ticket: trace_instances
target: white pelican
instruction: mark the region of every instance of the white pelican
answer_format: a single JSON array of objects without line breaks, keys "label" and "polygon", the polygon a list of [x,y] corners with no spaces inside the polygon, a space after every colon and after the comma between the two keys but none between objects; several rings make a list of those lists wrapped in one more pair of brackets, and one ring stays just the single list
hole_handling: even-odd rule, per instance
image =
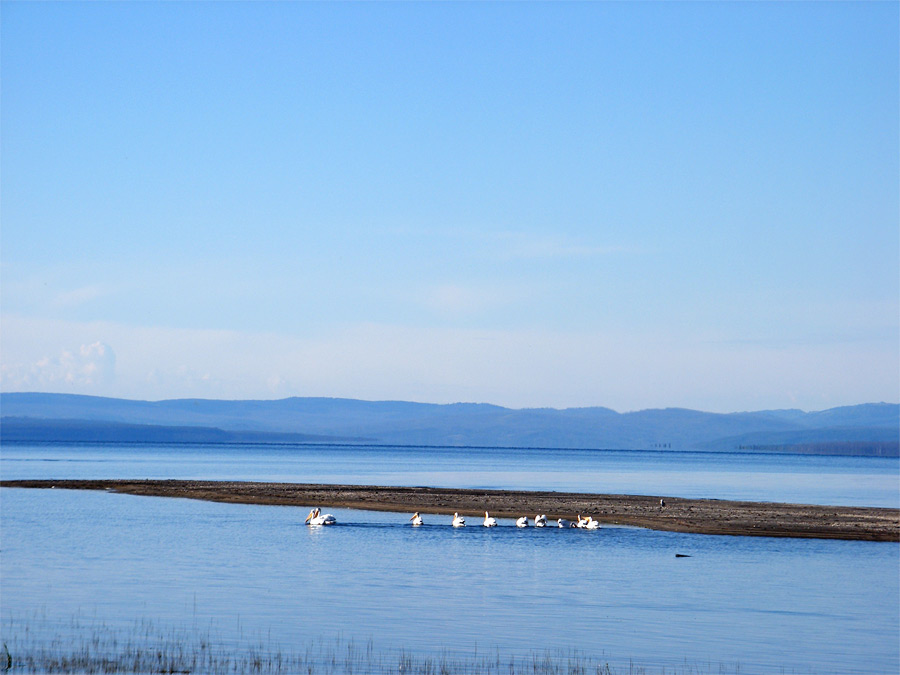
[{"label": "white pelican", "polygon": [[528,520],[527,516],[519,517],[516,521],[516,526],[520,528],[523,528],[528,527]]},{"label": "white pelican", "polygon": [[571,521],[564,519],[561,518],[557,520],[557,524],[558,528],[568,528],[573,527],[573,525]]},{"label": "white pelican", "polygon": [[334,516],[330,514],[321,514],[320,509],[317,507],[310,512],[305,521],[305,522],[312,526],[331,525],[336,524],[336,520]]},{"label": "white pelican", "polygon": [[594,520],[591,515],[583,519],[579,513],[578,518],[578,522],[576,527],[584,529],[594,530],[600,528],[600,524],[599,521]]},{"label": "white pelican", "polygon": [[535,516],[535,520],[534,525],[535,527],[544,528],[547,524],[547,518],[545,514]]},{"label": "white pelican", "polygon": [[495,518],[491,517],[487,511],[485,511],[485,518],[483,524],[484,527],[493,527],[497,526],[497,522]]},{"label": "white pelican", "polygon": [[452,527],[465,527],[465,519],[457,514],[459,513],[454,513],[454,517],[452,523]]},{"label": "white pelican", "polygon": [[423,520],[417,511],[410,519],[410,520],[414,526],[418,526],[423,524]]}]

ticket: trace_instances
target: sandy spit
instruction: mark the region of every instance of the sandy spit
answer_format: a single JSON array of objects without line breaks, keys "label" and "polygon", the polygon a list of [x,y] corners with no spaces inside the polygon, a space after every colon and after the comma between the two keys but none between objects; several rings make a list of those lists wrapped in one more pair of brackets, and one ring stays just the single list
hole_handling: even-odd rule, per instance
[{"label": "sandy spit", "polygon": [[646,496],[527,491],[305,484],[253,482],[179,480],[8,480],[0,481],[0,487],[102,490],[136,495],[186,498],[233,503],[375,510],[408,513],[451,515],[456,512],[471,518],[470,523],[475,525],[486,510],[498,518],[533,517],[540,512],[552,520],[559,518],[573,519],[577,514],[590,515],[605,524],[619,524],[666,531],[726,535],[792,537],[900,542],[900,509],[865,507],[847,507],[679,498],[658,495]]}]

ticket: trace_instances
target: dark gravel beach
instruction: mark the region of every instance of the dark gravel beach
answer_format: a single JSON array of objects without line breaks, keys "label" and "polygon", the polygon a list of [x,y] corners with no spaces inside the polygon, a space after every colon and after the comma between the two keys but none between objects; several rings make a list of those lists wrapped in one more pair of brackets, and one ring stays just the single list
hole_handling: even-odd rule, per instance
[{"label": "dark gravel beach", "polygon": [[577,514],[590,515],[604,524],[620,524],[669,531],[726,535],[789,537],[884,541],[900,541],[900,509],[865,507],[846,507],[678,498],[663,496],[610,495],[580,493],[367,486],[180,480],[0,480],[0,487],[101,490],[145,496],[175,497],[234,503],[373,510],[412,513],[451,515],[455,512],[471,517],[470,525],[487,509],[496,517],[511,518],[542,513],[552,520],[559,518],[573,519]]}]

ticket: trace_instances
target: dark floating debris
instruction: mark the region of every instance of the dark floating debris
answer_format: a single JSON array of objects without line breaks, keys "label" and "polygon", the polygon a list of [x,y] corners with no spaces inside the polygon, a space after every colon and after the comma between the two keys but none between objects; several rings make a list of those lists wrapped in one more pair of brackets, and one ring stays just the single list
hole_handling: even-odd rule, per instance
[{"label": "dark floating debris", "polygon": [[691,555],[685,554],[676,553],[675,556],[677,558],[685,558],[692,557]]}]

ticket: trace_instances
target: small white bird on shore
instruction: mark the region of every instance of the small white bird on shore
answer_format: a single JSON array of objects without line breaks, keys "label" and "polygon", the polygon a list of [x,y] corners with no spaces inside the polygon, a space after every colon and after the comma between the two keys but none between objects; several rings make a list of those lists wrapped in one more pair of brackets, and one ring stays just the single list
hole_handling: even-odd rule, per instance
[{"label": "small white bird on shore", "polygon": [[411,522],[413,526],[418,526],[423,524],[423,520],[417,511],[410,519]]},{"label": "small white bird on shore", "polygon": [[540,514],[535,517],[534,527],[542,528],[546,526],[548,521],[546,514]]},{"label": "small white bird on shore", "polygon": [[320,526],[336,524],[336,518],[330,514],[321,514],[320,509],[317,507],[310,512],[305,521],[308,524],[312,526]]},{"label": "small white bird on shore", "polygon": [[454,517],[452,521],[452,527],[465,527],[465,519],[457,514],[459,513],[454,513]]},{"label": "small white bird on shore", "polygon": [[489,512],[485,511],[485,518],[483,524],[484,527],[494,527],[498,524],[496,519],[490,516],[489,517]]},{"label": "small white bird on shore", "polygon": [[527,516],[519,517],[516,521],[516,526],[520,528],[523,528],[528,527],[528,520]]}]

